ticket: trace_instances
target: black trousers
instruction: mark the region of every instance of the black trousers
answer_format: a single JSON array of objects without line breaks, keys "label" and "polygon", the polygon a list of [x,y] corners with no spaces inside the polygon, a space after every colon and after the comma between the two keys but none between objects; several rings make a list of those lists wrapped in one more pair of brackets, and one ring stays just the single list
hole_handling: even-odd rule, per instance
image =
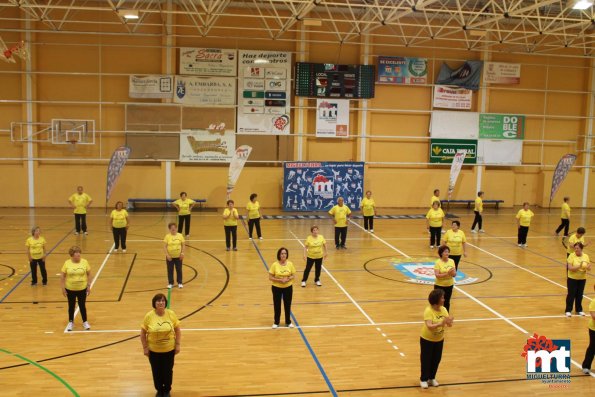
[{"label": "black trousers", "polygon": [[126,227],[121,228],[117,228],[113,227],[112,230],[114,241],[115,249],[119,249],[119,248],[121,244],[122,249],[126,249],[126,245],[127,231]]},{"label": "black trousers", "polygon": [[444,340],[437,342],[432,342],[420,337],[420,352],[421,372],[420,381],[426,382],[431,379],[435,379],[436,375],[441,359],[443,350]]},{"label": "black trousers", "polygon": [[336,247],[345,247],[346,238],[347,234],[347,226],[343,227],[336,227],[336,225],[334,229],[335,235],[334,233]]},{"label": "black trousers", "polygon": [[529,232],[529,227],[527,226],[519,226],[518,231],[518,235],[517,244],[526,244],[527,240],[528,230]]},{"label": "black trousers", "polygon": [[568,291],[566,299],[566,305],[565,312],[572,312],[573,303],[577,313],[583,311],[582,302],[583,296],[586,280],[576,280],[571,278],[567,278],[567,285]]},{"label": "black trousers", "polygon": [[154,386],[158,393],[164,394],[170,392],[173,379],[173,369],[175,358],[175,350],[168,352],[160,353],[149,351],[149,359],[151,367],[154,385]]},{"label": "black trousers", "polygon": [[233,248],[236,248],[237,244],[237,226],[224,226],[225,231],[226,247],[229,248],[231,247],[231,242],[233,242]]},{"label": "black trousers", "polygon": [[179,232],[184,234],[184,236],[189,235],[190,233],[190,227],[191,215],[189,214],[187,215],[178,215],[178,228]]},{"label": "black trousers", "polygon": [[74,214],[75,218],[75,228],[77,233],[84,232],[88,231],[87,230],[86,218],[86,214]]},{"label": "black trousers", "polygon": [[585,354],[585,357],[582,364],[582,368],[585,368],[590,369],[595,355],[595,331],[590,329],[589,330],[589,340],[590,342]]},{"label": "black trousers", "polygon": [[442,227],[434,227],[430,226],[430,245],[435,246],[439,246],[440,244]]},{"label": "black trousers", "polygon": [[167,269],[168,280],[168,284],[173,284],[174,276],[174,267],[175,265],[177,284],[183,284],[182,269],[182,261],[180,257],[174,258],[170,261],[166,259]]},{"label": "black trousers", "polygon": [[252,238],[254,227],[255,225],[258,238],[262,237],[260,225],[260,218],[253,218],[255,219],[250,219],[248,220],[249,232],[249,237]]},{"label": "black trousers", "polygon": [[67,289],[66,290],[68,302],[68,312],[69,322],[73,322],[74,318],[75,306],[77,300],[78,300],[78,304],[83,322],[87,321],[86,302],[87,293],[86,289],[75,291]]},{"label": "black trousers", "polygon": [[569,224],[569,219],[562,219],[561,217],[561,223],[555,231],[557,235],[563,228],[564,230],[564,236],[568,237],[569,233],[569,228],[570,222]]},{"label": "black trousers", "polygon": [[272,285],[272,290],[274,310],[274,324],[279,325],[280,321],[281,311],[281,302],[283,301],[284,310],[285,314],[285,322],[287,325],[291,324],[291,307],[293,291],[293,286],[282,288],[280,288]]},{"label": "black trousers", "polygon": [[371,216],[364,216],[364,226],[365,230],[373,230],[374,228],[374,217],[373,215]]},{"label": "black trousers", "polygon": [[458,265],[460,261],[461,257],[461,255],[449,255],[449,258],[453,260],[455,264],[455,269],[458,270]]},{"label": "black trousers", "polygon": [[32,280],[31,283],[33,284],[37,284],[38,279],[37,278],[37,267],[39,266],[42,278],[42,282],[45,286],[46,285],[48,280],[47,277],[47,273],[45,265],[45,261],[42,259],[32,259],[30,262],[31,276]]},{"label": "black trousers", "polygon": [[314,259],[314,258],[307,257],[306,262],[306,267],[304,271],[302,281],[307,281],[308,277],[313,265],[315,265],[315,277],[314,282],[319,281],[320,277],[323,259],[324,258],[318,258]]},{"label": "black trousers", "polygon": [[482,228],[482,216],[480,212],[478,211],[474,211],[475,216],[471,229],[474,230],[477,224],[477,226],[479,226],[480,231]]},{"label": "black trousers", "polygon": [[444,306],[450,314],[450,300],[452,295],[453,289],[454,286],[445,287],[443,286],[434,285],[434,289],[442,289],[445,293],[444,297],[445,299]]}]

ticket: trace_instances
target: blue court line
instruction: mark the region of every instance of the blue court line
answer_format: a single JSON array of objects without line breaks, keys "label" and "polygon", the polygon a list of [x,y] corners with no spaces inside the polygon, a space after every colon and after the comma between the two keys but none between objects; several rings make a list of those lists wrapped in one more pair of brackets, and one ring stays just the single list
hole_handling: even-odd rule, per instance
[{"label": "blue court line", "polygon": [[[293,312],[290,313],[292,320],[296,325],[301,337],[310,353],[314,361],[325,381],[331,393],[334,397],[339,397],[335,389],[325,371],[322,365],[318,359],[305,334],[301,328]],[[261,252],[253,239],[252,243],[264,266],[268,274],[269,269],[268,265]],[[248,231],[245,222],[243,218],[241,220],[243,226],[246,231]]]},{"label": "blue court line", "polygon": [[[8,291],[6,295],[0,299],[0,303],[1,303],[19,286],[31,273],[31,271],[28,271],[23,277],[12,289]],[[73,229],[70,229],[68,233],[51,248],[48,252],[46,256],[46,257],[50,255],[71,233]]]}]

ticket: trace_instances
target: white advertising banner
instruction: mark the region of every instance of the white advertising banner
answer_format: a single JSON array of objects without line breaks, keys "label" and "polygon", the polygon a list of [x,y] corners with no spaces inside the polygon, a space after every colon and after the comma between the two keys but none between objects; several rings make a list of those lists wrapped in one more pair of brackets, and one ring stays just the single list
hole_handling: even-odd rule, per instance
[{"label": "white advertising banner", "polygon": [[471,109],[472,101],[472,91],[464,88],[457,88],[448,86],[436,85],[434,88],[433,107],[438,108],[457,109],[466,110]]},{"label": "white advertising banner", "polygon": [[317,99],[316,133],[316,137],[349,137],[349,99],[335,99],[329,98],[327,99]]},{"label": "white advertising banner", "polygon": [[522,156],[523,140],[498,140],[478,139],[477,158],[477,164],[487,164],[510,165],[520,165],[522,161]]},{"label": "white advertising banner", "polygon": [[500,84],[520,84],[521,65],[512,63],[486,62],[483,69],[483,83]]},{"label": "white advertising banner", "polygon": [[238,88],[237,95],[238,101],[237,124],[237,133],[242,134],[289,134],[290,130],[291,65],[291,53],[275,51],[246,51],[240,50],[238,56],[239,69],[238,74]]},{"label": "white advertising banner", "polygon": [[198,48],[181,48],[179,59],[179,73],[187,75],[233,76],[237,76],[237,51],[230,49]]},{"label": "white advertising banner", "polygon": [[162,98],[171,99],[173,95],[173,76],[163,75],[145,75],[141,76],[135,75],[131,75],[129,78],[129,97],[134,98]]},{"label": "white advertising banner", "polygon": [[473,112],[438,111],[437,111],[433,111],[431,116],[430,131],[430,136],[433,138],[456,139],[478,139],[479,135],[479,113]]},{"label": "white advertising banner", "polygon": [[187,105],[192,105],[211,106],[215,105],[226,106],[231,106],[235,105],[236,80],[232,77],[206,77],[184,76],[176,76],[175,81],[176,91],[174,97],[174,102]]},{"label": "white advertising banner", "polygon": [[229,163],[235,151],[235,131],[227,129],[217,129],[214,125],[212,129],[200,129],[182,130],[180,134],[180,162],[218,162]]}]

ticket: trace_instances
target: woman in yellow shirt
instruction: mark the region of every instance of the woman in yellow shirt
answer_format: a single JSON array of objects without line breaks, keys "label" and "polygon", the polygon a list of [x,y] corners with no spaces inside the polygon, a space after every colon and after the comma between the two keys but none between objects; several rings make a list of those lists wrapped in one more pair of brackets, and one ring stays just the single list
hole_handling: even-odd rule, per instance
[{"label": "woman in yellow shirt", "polygon": [[[590,342],[586,351],[584,359],[582,365],[582,372],[588,375],[595,355],[595,300],[591,300],[589,307],[590,320],[589,323],[589,340]],[[595,290],[595,283],[594,288]]]},{"label": "woman in yellow shirt", "polygon": [[482,223],[483,201],[483,197],[484,191],[479,191],[475,200],[474,211],[475,216],[472,224],[471,231],[473,233],[478,233],[475,229],[477,225],[480,233],[485,233],[482,227]]},{"label": "woman in yellow shirt", "polygon": [[261,240],[263,239],[261,231],[260,222],[261,216],[259,211],[260,209],[260,205],[258,201],[256,201],[257,197],[257,193],[252,193],[250,196],[249,201],[246,206],[246,208],[248,211],[248,219],[249,235],[249,239],[252,240],[253,231],[255,225],[256,227],[257,237]]},{"label": "woman in yellow shirt", "polygon": [[516,216],[518,229],[518,237],[517,242],[519,247],[527,247],[527,237],[531,220],[534,214],[529,208],[529,203],[524,201],[523,205],[523,209],[519,210]]},{"label": "woman in yellow shirt", "polygon": [[574,303],[576,313],[582,316],[587,316],[583,311],[582,302],[586,281],[586,274],[591,268],[589,256],[583,252],[584,245],[579,242],[574,245],[574,253],[567,258],[567,292],[565,313],[567,317],[571,317],[573,304]]},{"label": "woman in yellow shirt", "polygon": [[570,213],[571,209],[568,203],[569,203],[570,197],[564,197],[562,206],[561,207],[561,223],[556,230],[555,233],[557,236],[561,230],[564,229],[564,238],[568,238],[569,232],[569,227]]},{"label": "woman in yellow shirt", "polygon": [[112,225],[111,225],[114,241],[114,249],[118,252],[121,244],[123,254],[126,253],[126,244],[127,232],[129,225],[128,213],[127,210],[123,209],[123,202],[119,201],[115,204],[115,209],[111,213],[110,217],[112,221]]},{"label": "woman in yellow shirt", "polygon": [[236,208],[234,208],[234,200],[227,200],[227,208],[224,209],[223,214],[224,225],[226,244],[226,250],[230,251],[231,244],[233,243],[233,251],[237,251],[237,227],[239,216],[238,212]]},{"label": "woman in yellow shirt", "polygon": [[364,229],[370,233],[374,233],[374,217],[376,214],[376,205],[374,200],[371,196],[372,192],[368,190],[366,193],[366,197],[363,198],[360,204],[362,211],[364,219]]},{"label": "woman in yellow shirt", "polygon": [[430,249],[432,249],[440,244],[441,235],[443,222],[445,215],[443,211],[440,207],[440,201],[434,201],[431,209],[427,212],[426,217],[427,221],[426,222],[428,230],[430,233]]},{"label": "woman in yellow shirt", "polygon": [[70,259],[65,262],[61,270],[61,286],[63,294],[68,300],[68,314],[69,320],[66,330],[72,332],[74,318],[75,306],[78,300],[78,304],[83,322],[83,326],[85,330],[92,328],[87,320],[86,299],[90,294],[92,281],[91,272],[91,268],[87,260],[81,257],[82,253],[81,247],[74,246],[69,249]]},{"label": "woman in yellow shirt", "polygon": [[306,261],[306,266],[301,283],[301,287],[306,287],[306,282],[313,265],[315,265],[315,284],[318,286],[322,286],[320,278],[323,260],[327,255],[326,241],[323,236],[319,234],[319,227],[315,225],[311,227],[311,236],[308,236],[304,244],[304,258]]},{"label": "woman in yellow shirt", "polygon": [[295,276],[296,270],[292,262],[288,261],[288,250],[282,246],[277,252],[277,261],[272,264],[269,270],[269,279],[272,283],[272,290],[274,309],[274,323],[271,328],[275,329],[279,327],[281,312],[281,302],[283,301],[285,316],[285,324],[290,328],[294,327],[291,321],[291,307],[293,291],[292,287]]},{"label": "woman in yellow shirt", "polygon": [[335,241],[336,249],[346,249],[345,243],[346,241],[348,226],[347,228],[347,223],[351,216],[351,211],[349,207],[344,204],[344,200],[341,196],[337,200],[337,205],[333,206],[328,213],[333,218],[335,231]]},{"label": "woman in yellow shirt", "polygon": [[570,254],[574,253],[574,245],[579,242],[583,244],[583,248],[586,248],[590,243],[585,242],[585,240],[584,236],[587,230],[583,227],[579,227],[574,234],[571,235],[568,239],[567,246],[566,244],[567,251],[566,258],[568,258]]},{"label": "woman in yellow shirt", "polygon": [[424,390],[431,386],[439,386],[436,376],[442,355],[444,342],[444,333],[445,327],[453,327],[454,318],[449,315],[448,310],[444,307],[445,299],[444,291],[440,289],[435,289],[429,293],[428,301],[430,305],[425,308],[423,317],[424,321],[422,328],[420,339],[420,348],[421,368],[420,385]]},{"label": "woman in yellow shirt", "polygon": [[190,229],[191,211],[196,203],[194,200],[187,198],[187,192],[180,192],[180,198],[173,202],[174,206],[178,212],[178,218],[179,230],[180,232],[184,231],[185,238],[189,238]]},{"label": "woman in yellow shirt", "polygon": [[434,269],[435,279],[436,277],[434,288],[444,290],[445,296],[444,307],[448,310],[450,310],[450,300],[452,295],[454,284],[454,279],[456,276],[456,267],[454,261],[449,258],[450,251],[447,246],[439,246],[438,253],[439,259],[435,262]]},{"label": "woman in yellow shirt", "polygon": [[157,396],[169,396],[173,379],[173,369],[175,356],[180,352],[181,344],[181,335],[180,322],[174,312],[167,308],[167,299],[164,294],[159,293],[154,296],[152,300],[152,307],[154,308],[145,315],[141,328],[140,338],[143,349],[143,354],[148,357],[152,371],[154,386],[157,391]]},{"label": "woman in yellow shirt", "polygon": [[41,229],[37,226],[31,230],[32,236],[27,239],[25,243],[27,247],[27,253],[31,271],[31,286],[37,286],[37,267],[39,267],[41,273],[43,286],[47,285],[48,278],[45,264],[46,252],[45,246],[46,242],[45,238],[41,236]]},{"label": "woman in yellow shirt", "polygon": [[86,193],[83,192],[83,186],[77,186],[77,192],[73,194],[69,197],[69,202],[71,206],[74,210],[75,220],[75,235],[78,235],[82,232],[85,236],[88,235],[87,228],[86,218],[87,210],[93,201],[91,197]]},{"label": "woman in yellow shirt", "polygon": [[183,235],[177,232],[177,227],[176,223],[169,223],[168,226],[169,233],[165,235],[163,242],[164,242],[164,250],[166,255],[166,259],[168,282],[167,288],[169,289],[173,288],[173,280],[174,266],[176,271],[176,279],[178,284],[178,288],[183,288],[183,279],[182,268],[184,256],[185,240]]},{"label": "woman in yellow shirt", "polygon": [[464,233],[460,228],[460,221],[454,220],[452,223],[452,229],[447,231],[443,239],[442,245],[448,246],[450,253],[449,258],[453,260],[455,264],[455,269],[458,270],[458,265],[462,256],[467,256],[466,251],[466,237]]}]

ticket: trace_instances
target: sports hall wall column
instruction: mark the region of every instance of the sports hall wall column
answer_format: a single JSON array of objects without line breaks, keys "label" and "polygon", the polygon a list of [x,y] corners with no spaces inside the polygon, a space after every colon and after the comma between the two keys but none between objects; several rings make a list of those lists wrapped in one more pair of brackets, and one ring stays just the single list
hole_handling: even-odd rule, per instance
[{"label": "sports hall wall column", "polygon": [[[293,124],[295,137],[296,141],[294,147],[294,154],[293,159],[297,161],[304,161],[304,142],[306,138],[304,136],[307,130],[307,111],[304,109],[307,104],[307,98],[294,96],[294,106],[298,106],[294,114],[295,120]],[[304,62],[308,60],[308,53],[309,47],[307,43],[307,36],[306,27],[302,21],[300,24],[299,40],[297,41],[295,62]],[[294,85],[296,77],[294,74]]]},{"label": "sports hall wall column", "polygon": [[[489,98],[489,88],[485,83],[481,82],[480,87],[481,93],[479,97],[479,113],[486,113],[488,108]],[[482,181],[484,166],[478,164],[475,168],[476,178],[476,184],[475,193],[482,190]],[[481,55],[481,60],[485,63],[491,60],[490,52],[485,49]],[[487,34],[490,35],[489,31]]]},{"label": "sports hall wall column", "polygon": [[[359,131],[357,140],[359,144],[359,152],[357,157],[357,161],[367,161],[367,138],[369,125],[368,124],[368,100],[366,99],[358,100],[359,104],[358,109]],[[365,33],[360,36],[360,62],[364,65],[368,65],[370,60],[370,39],[368,34]]]},{"label": "sports hall wall column", "polygon": [[591,137],[593,133],[593,118],[595,114],[595,94],[594,90],[595,76],[595,63],[593,59],[591,59],[589,64],[590,68],[587,91],[589,92],[588,107],[588,112],[587,117],[585,120],[586,125],[585,132],[586,136],[584,140],[584,144],[583,148],[584,152],[584,164],[585,168],[583,168],[583,194],[581,206],[584,207],[589,207],[588,198],[591,169],[592,147],[592,141]]},{"label": "sports hall wall column", "polygon": [[[176,51],[174,39],[175,29],[173,22],[174,17],[172,12],[174,8],[171,0],[167,0],[167,10],[166,23],[164,27],[162,43],[164,47],[162,51],[162,71],[167,75],[172,75],[175,71],[175,65],[176,59],[175,55]],[[165,179],[164,184],[165,196],[166,200],[171,198],[171,185],[173,169],[175,165],[172,160],[167,160],[161,164],[161,167],[165,172]],[[164,99],[162,102],[171,103],[173,99]],[[181,120],[179,125],[182,125]]]},{"label": "sports hall wall column", "polygon": [[23,146],[23,151],[27,151],[22,156],[27,158],[27,172],[28,194],[28,207],[35,207],[35,192],[34,183],[36,163],[34,159],[36,151],[32,141],[33,131],[33,127],[32,123],[36,120],[36,110],[33,103],[34,97],[33,89],[34,85],[32,72],[33,68],[33,61],[32,61],[34,50],[32,43],[31,23],[28,18],[25,23],[26,34],[25,32],[23,39],[29,46],[30,53],[25,62],[24,86],[25,98],[25,119],[27,122],[27,134],[29,139]]}]

